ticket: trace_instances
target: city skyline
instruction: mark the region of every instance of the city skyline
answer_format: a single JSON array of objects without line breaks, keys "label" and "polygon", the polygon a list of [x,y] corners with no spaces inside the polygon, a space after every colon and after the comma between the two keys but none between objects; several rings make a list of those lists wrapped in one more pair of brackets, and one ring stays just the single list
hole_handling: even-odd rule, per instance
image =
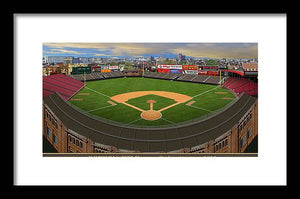
[{"label": "city skyline", "polygon": [[86,57],[115,58],[142,57],[159,57],[174,58],[181,54],[190,57],[204,58],[206,57],[220,59],[224,58],[229,59],[254,59],[258,57],[258,43],[43,43],[43,57],[52,56],[63,56]]}]

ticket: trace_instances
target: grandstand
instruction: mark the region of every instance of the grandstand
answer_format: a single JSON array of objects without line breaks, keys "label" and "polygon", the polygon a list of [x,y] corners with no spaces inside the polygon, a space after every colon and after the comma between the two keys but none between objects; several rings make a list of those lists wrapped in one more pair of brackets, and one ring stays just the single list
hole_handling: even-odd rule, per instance
[{"label": "grandstand", "polygon": [[119,77],[124,77],[123,73],[118,71],[116,72],[109,72],[105,73],[95,72],[88,74],[83,74],[85,75],[80,74],[74,75],[70,75],[68,76],[79,81],[89,81],[96,80],[107,79]]},{"label": "grandstand", "polygon": [[[76,108],[68,101],[85,86],[85,81],[92,81],[104,79],[109,79],[121,77],[143,77],[179,81],[191,82],[216,85],[220,85],[220,76],[189,74],[165,73],[152,72],[146,71],[142,74],[140,70],[135,71],[111,72],[102,73],[98,72],[93,72],[89,74],[75,74],[67,76],[62,74],[47,76],[43,76],[43,87],[44,135],[54,148],[60,153],[173,153],[237,153],[244,152],[246,148],[257,135],[257,103],[258,83],[250,79],[252,77],[234,77],[229,75],[221,77],[222,87],[232,91],[238,96],[236,100],[220,112],[214,113],[203,119],[195,120],[189,123],[184,123],[170,126],[156,127],[138,127],[116,122],[109,121],[104,118],[95,117]],[[233,98],[223,98],[224,101]],[[117,79],[109,81],[110,83]]]},{"label": "grandstand", "polygon": [[[143,76],[149,78],[172,80],[190,82],[201,83],[205,84],[220,85],[220,76],[202,75],[186,74],[168,73],[164,73],[145,71]],[[258,83],[250,80],[244,77],[229,77],[221,76],[221,82],[224,82],[221,87],[229,89],[236,93],[239,97],[243,93],[254,96],[258,96]],[[110,72],[104,73],[96,72],[84,75],[80,74],[76,75],[69,75],[69,77],[82,82],[84,81],[91,81],[95,80],[108,79],[122,77],[127,76],[123,72],[119,71],[114,72]],[[44,83],[48,86],[52,86],[50,87],[55,90],[64,96],[68,97],[72,91],[72,88],[66,87],[68,89],[62,90],[58,88],[54,88],[56,85],[48,85],[52,83],[51,82]],[[45,93],[46,96],[49,91],[51,93],[51,89],[48,91],[46,86]]]},{"label": "grandstand", "polygon": [[58,93],[62,96],[63,99],[68,100],[73,96],[80,90],[84,87],[85,84],[82,82],[62,74],[56,74],[58,75],[43,76],[43,98],[47,97],[49,95],[53,94],[57,92]]},{"label": "grandstand", "polygon": [[[218,85],[220,84],[220,77],[218,76],[202,75],[186,74],[170,73],[163,73],[155,72],[145,71],[143,76],[145,77],[152,78],[161,79],[172,80],[190,82],[200,83]],[[122,77],[127,76],[120,71],[115,72],[108,72],[104,73],[96,72],[84,75],[80,74],[74,75],[70,75],[68,76],[72,78],[81,81],[89,81],[114,78]],[[224,81],[226,77],[222,77],[221,81],[223,82]]]},{"label": "grandstand", "polygon": [[258,95],[258,83],[250,80],[246,78],[229,77],[225,83],[221,86],[227,88],[233,91],[239,95],[243,93],[245,93],[249,95],[256,96]]}]

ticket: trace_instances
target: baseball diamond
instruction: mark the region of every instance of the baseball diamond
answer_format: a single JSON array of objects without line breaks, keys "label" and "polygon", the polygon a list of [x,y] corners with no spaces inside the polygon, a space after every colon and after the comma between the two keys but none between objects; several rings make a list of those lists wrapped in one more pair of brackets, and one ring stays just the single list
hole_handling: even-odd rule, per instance
[{"label": "baseball diamond", "polygon": [[[217,83],[199,83],[176,80],[157,78],[159,74],[155,73],[153,78],[142,74],[138,71],[130,71],[121,73],[112,73],[104,78],[96,78],[86,82],[76,80],[75,75],[71,76],[59,75],[50,77],[65,80],[66,84],[73,85],[72,89],[67,89],[63,92],[49,93],[43,100],[43,132],[45,137],[59,153],[192,153],[242,153],[257,135],[257,113],[258,107],[257,98],[243,93],[238,95],[231,90],[221,86]],[[44,89],[45,94],[50,91]]]},{"label": "baseball diamond", "polygon": [[[107,80],[93,81],[87,82],[85,87],[76,95],[71,98],[70,103],[84,111],[97,117],[107,119],[116,122],[140,127],[147,126],[157,127],[161,126],[172,125],[195,120],[206,116],[221,110],[227,105],[233,102],[236,98],[233,93],[218,86],[214,85],[207,85],[184,82],[169,81],[145,78],[120,78]],[[117,106],[109,106],[108,101],[114,102]],[[194,101],[193,106],[186,105],[189,101]],[[156,103],[149,103],[149,100],[154,100]],[[225,96],[228,100],[223,100]],[[79,98],[83,100],[76,101]],[[223,93],[221,95],[215,93]],[[80,94],[85,92],[85,95]]]}]

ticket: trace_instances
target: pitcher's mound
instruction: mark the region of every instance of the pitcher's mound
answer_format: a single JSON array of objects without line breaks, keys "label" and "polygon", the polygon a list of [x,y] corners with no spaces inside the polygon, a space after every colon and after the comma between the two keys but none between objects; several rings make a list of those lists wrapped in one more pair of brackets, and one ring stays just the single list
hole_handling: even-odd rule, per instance
[{"label": "pitcher's mound", "polygon": [[141,117],[146,120],[152,120],[150,121],[160,119],[162,115],[159,111],[151,110],[147,110],[149,111],[145,111],[141,113]]}]

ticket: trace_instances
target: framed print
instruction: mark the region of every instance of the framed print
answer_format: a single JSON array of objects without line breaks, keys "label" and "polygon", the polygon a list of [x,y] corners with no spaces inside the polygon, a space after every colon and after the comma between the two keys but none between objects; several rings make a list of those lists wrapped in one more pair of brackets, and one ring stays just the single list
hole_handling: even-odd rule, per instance
[{"label": "framed print", "polygon": [[286,185],[286,149],[287,145],[286,118],[286,75],[287,63],[286,50],[287,34],[286,13],[270,14],[198,14],[194,13],[146,14],[57,13],[53,14],[15,13],[13,17],[14,45],[15,112],[14,157],[15,185]]}]

